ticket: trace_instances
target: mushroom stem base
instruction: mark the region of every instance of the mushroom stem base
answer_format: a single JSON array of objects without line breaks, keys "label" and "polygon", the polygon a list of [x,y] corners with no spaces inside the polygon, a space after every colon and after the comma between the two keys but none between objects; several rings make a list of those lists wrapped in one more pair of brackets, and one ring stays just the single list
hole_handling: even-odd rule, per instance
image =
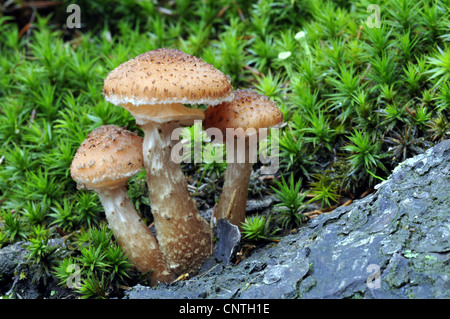
[{"label": "mushroom stem base", "polygon": [[150,280],[153,285],[159,282],[170,282],[176,278],[168,266],[159,248],[158,243],[152,233],[141,219],[130,201],[125,187],[120,187],[115,189],[103,189],[97,191],[101,202],[104,206],[105,214],[109,224],[109,228],[112,230],[115,237],[120,246],[128,256],[131,261],[141,273],[145,273],[150,272]]},{"label": "mushroom stem base", "polygon": [[[229,213],[228,218],[229,222],[241,228],[241,223],[244,222],[246,215],[246,207],[249,181],[252,170],[252,163],[228,163],[224,175],[224,185],[217,205],[215,214],[217,220],[227,217],[227,213]],[[228,209],[232,201],[231,211]],[[233,200],[233,193],[235,193]]]},{"label": "mushroom stem base", "polygon": [[159,244],[167,261],[176,274],[192,273],[198,271],[202,264],[210,255],[212,232],[207,222],[198,212],[196,203],[189,193],[186,180],[180,165],[172,160],[172,154],[173,143],[171,139],[171,132],[179,125],[175,122],[161,123],[151,122],[142,126],[145,136],[143,145],[144,165],[146,171],[149,196]]}]

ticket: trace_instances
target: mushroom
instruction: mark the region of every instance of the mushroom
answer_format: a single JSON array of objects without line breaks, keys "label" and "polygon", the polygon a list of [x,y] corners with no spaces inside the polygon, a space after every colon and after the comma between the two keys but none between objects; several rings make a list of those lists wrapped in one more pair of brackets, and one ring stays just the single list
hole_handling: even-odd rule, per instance
[{"label": "mushroom", "polygon": [[175,273],[179,275],[197,271],[210,254],[212,231],[205,219],[198,212],[196,203],[190,196],[184,174],[179,163],[172,160],[172,148],[175,142],[171,140],[171,134],[174,129],[183,125],[192,125],[195,121],[204,119],[204,110],[185,107],[183,104],[218,104],[233,98],[233,91],[229,77],[201,59],[187,54],[179,50],[162,48],[144,53],[120,65],[109,73],[104,82],[103,92],[106,100],[116,105],[120,105],[129,111],[135,118],[137,123],[144,131],[143,155],[150,201],[156,229],[158,241],[166,259]]},{"label": "mushroom", "polygon": [[167,282],[176,278],[166,262],[159,247],[157,240],[139,216],[129,198],[126,187],[129,178],[141,171],[143,162],[142,153],[142,145],[143,139],[134,133],[122,128],[112,125],[106,125],[98,128],[90,133],[77,150],[70,168],[72,178],[77,182],[78,188],[93,190],[97,193],[104,208],[107,221],[118,243],[138,270],[143,273],[149,273],[151,283]]},{"label": "mushroom", "polygon": [[[226,218],[233,224],[240,227],[245,218],[248,187],[253,163],[257,161],[255,156],[252,160],[251,156],[256,155],[257,142],[259,129],[275,127],[282,125],[283,121],[283,116],[280,110],[275,103],[265,96],[258,94],[248,88],[247,90],[235,90],[235,99],[231,102],[225,102],[215,106],[209,106],[205,111],[204,127],[208,133],[209,128],[218,128],[225,136],[227,156],[231,153],[231,160],[227,158],[227,167],[224,174],[224,185],[218,202],[215,209],[215,215],[216,219]],[[239,140],[244,140],[244,145],[240,147]]]}]

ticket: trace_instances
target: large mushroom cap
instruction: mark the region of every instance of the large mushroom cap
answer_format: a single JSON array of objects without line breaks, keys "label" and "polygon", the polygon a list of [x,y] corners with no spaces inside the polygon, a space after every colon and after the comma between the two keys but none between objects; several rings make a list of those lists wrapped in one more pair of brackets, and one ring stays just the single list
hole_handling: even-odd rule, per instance
[{"label": "large mushroom cap", "polygon": [[277,127],[283,123],[283,115],[276,103],[265,96],[257,93],[249,89],[243,90],[236,90],[234,100],[230,102],[224,102],[215,106],[209,106],[205,111],[205,116],[204,125],[205,129],[212,128],[218,128],[225,134],[227,128],[237,129],[241,128],[244,130],[251,128],[255,129]]},{"label": "large mushroom cap", "polygon": [[[189,116],[195,119],[203,119],[203,111],[198,109],[188,109],[179,105],[172,110],[172,104],[204,104],[215,105],[227,100],[233,100],[233,90],[230,82],[230,78],[200,58],[186,54],[182,50],[162,48],[146,52],[120,65],[108,74],[104,82],[103,92],[106,100],[116,105],[121,105],[132,113],[150,118],[173,120],[181,119],[184,115],[181,114],[187,112]],[[163,108],[160,104],[166,104],[168,108]],[[172,119],[170,113],[174,113],[175,118]],[[159,105],[151,109],[150,105]]]},{"label": "large mushroom cap", "polygon": [[91,132],[79,147],[75,155],[70,168],[72,178],[77,182],[79,187],[89,189],[114,188],[126,184],[129,178],[141,171],[143,163],[142,147],[143,139],[134,133],[114,125],[104,125]]}]

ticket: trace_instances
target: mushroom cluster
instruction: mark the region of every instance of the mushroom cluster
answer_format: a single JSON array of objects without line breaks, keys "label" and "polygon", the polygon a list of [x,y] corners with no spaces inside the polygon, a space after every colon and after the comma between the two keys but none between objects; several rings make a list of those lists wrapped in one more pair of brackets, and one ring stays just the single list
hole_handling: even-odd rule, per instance
[{"label": "mushroom cluster", "polygon": [[228,76],[198,58],[174,49],[156,49],[142,54],[124,63],[109,73],[104,82],[104,95],[106,100],[129,110],[144,131],[143,157],[152,212],[159,245],[171,269],[178,274],[196,271],[201,264],[210,254],[212,233],[208,223],[198,212],[196,203],[190,196],[184,175],[179,164],[171,160],[171,153],[174,143],[171,139],[171,132],[180,125],[192,125],[195,120],[201,120],[205,117],[203,110],[196,108],[187,108],[184,104],[216,104],[233,99],[233,90]]},{"label": "mushroom cluster", "polygon": [[[143,139],[134,133],[112,125],[103,126],[90,133],[77,151],[71,166],[72,178],[82,187],[96,191],[104,207],[107,220],[119,243],[139,271],[151,274],[151,283],[168,282],[183,274],[197,272],[212,251],[212,230],[208,222],[199,214],[196,202],[189,193],[186,179],[180,165],[172,160],[172,151],[175,141],[170,140],[173,130],[181,126],[190,126],[197,120],[203,120],[207,127],[215,126],[224,132],[227,127],[261,128],[279,124],[282,119],[281,111],[268,99],[249,90],[233,90],[229,77],[201,59],[187,54],[179,50],[163,48],[144,53],[120,65],[109,73],[104,82],[103,93],[106,100],[127,109],[133,116],[145,134]],[[230,194],[236,194],[230,217],[232,223],[239,225],[245,217],[245,208],[251,164],[229,163],[225,176],[225,183],[219,204],[220,218],[225,217],[223,207],[230,206]],[[130,203],[126,187],[129,178],[140,171],[145,169],[150,202],[156,233],[156,238],[140,219],[139,214]],[[210,105],[205,113],[202,109],[187,107],[187,105],[203,104]]]},{"label": "mushroom cluster", "polygon": [[104,208],[106,217],[117,241],[134,264],[138,270],[144,273],[150,273],[150,279],[152,283],[171,281],[176,276],[167,264],[156,239],[142,220],[130,201],[126,188],[129,178],[141,171],[143,162],[142,151],[142,138],[127,130],[113,125],[106,125],[98,128],[90,133],[77,150],[71,165],[71,176],[77,182],[78,188],[93,190],[97,193]]}]

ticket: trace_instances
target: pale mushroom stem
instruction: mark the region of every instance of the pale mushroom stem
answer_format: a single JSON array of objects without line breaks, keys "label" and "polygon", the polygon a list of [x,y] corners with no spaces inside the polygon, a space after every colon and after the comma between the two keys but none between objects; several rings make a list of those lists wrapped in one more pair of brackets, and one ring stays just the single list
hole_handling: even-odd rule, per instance
[{"label": "pale mushroom stem", "polygon": [[224,173],[224,183],[220,197],[216,207],[215,215],[217,220],[224,218],[228,218],[229,222],[241,228],[241,223],[244,222],[246,215],[246,207],[248,192],[248,188],[250,177],[252,170],[253,163],[249,162],[248,151],[249,153],[248,143],[246,143],[245,152],[245,162],[241,163],[237,162],[237,148],[235,147],[234,152],[235,156],[232,162],[227,162],[227,167]]},{"label": "pale mushroom stem", "polygon": [[176,274],[183,274],[189,271],[197,270],[210,254],[212,232],[207,222],[198,212],[196,203],[189,193],[186,180],[180,165],[172,160],[171,154],[174,143],[171,139],[171,132],[179,125],[174,122],[162,123],[150,122],[141,126],[145,134],[143,146],[144,167],[147,174],[147,180],[150,202],[155,223],[158,241],[166,259]]},{"label": "pale mushroom stem", "polygon": [[146,225],[140,218],[136,210],[130,200],[125,187],[122,186],[114,189],[100,189],[96,191],[104,208],[106,217],[116,239],[120,246],[128,256],[139,271],[143,273],[151,272],[150,277],[151,284],[156,284],[159,282],[170,282],[176,278],[174,274],[168,266],[163,256],[156,239]]}]

